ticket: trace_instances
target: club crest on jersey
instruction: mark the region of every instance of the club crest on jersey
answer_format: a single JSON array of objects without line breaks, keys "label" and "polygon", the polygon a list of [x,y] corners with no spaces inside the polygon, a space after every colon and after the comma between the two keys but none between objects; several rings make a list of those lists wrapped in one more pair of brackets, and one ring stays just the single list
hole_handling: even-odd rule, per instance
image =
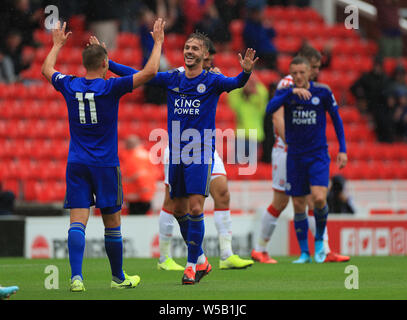
[{"label": "club crest on jersey", "polygon": [[199,85],[198,83],[197,90],[199,93],[204,93],[206,91],[206,87],[205,84],[201,83]]},{"label": "club crest on jersey", "polygon": [[64,78],[66,76],[63,74],[59,73],[55,78],[55,80],[59,80]]},{"label": "club crest on jersey", "polygon": [[320,103],[320,99],[318,97],[314,97],[311,99],[311,103],[314,105],[318,105]]}]

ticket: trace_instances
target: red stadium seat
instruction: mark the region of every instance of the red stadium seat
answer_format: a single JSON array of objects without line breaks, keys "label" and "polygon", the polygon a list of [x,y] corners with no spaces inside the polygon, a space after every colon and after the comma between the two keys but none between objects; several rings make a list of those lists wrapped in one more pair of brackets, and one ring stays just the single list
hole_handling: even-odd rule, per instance
[{"label": "red stadium seat", "polygon": [[228,69],[231,68],[239,68],[240,66],[239,60],[236,53],[226,52],[224,53],[219,53],[215,55],[214,61],[214,65],[218,67],[221,71],[226,68]]},{"label": "red stadium seat", "polygon": [[300,48],[302,44],[302,40],[299,38],[294,37],[290,37],[280,36],[282,37],[277,37],[274,41],[274,43],[277,49],[280,53],[293,53],[297,52]]},{"label": "red stadium seat", "polygon": [[281,78],[281,77],[277,72],[270,70],[260,70],[256,71],[256,73],[257,76],[264,85],[269,86],[273,83],[278,83]]},{"label": "red stadium seat", "polygon": [[279,55],[277,59],[277,63],[278,69],[280,72],[284,74],[288,74],[289,72],[289,64],[291,63],[292,57],[288,55]]},{"label": "red stadium seat", "polygon": [[118,36],[116,45],[119,50],[131,48],[130,49],[140,48],[140,43],[139,38],[136,34],[130,33],[121,32]]},{"label": "red stadium seat", "polygon": [[343,107],[339,109],[339,112],[344,123],[349,123],[353,124],[361,122],[363,120],[361,117],[360,113],[357,108],[353,107]]},{"label": "red stadium seat", "polygon": [[34,31],[34,39],[39,42],[41,42],[44,46],[48,46],[51,47],[53,43],[51,33],[47,31],[44,29],[38,29]]},{"label": "red stadium seat", "polygon": [[181,51],[176,50],[178,51],[173,50],[175,51],[170,51],[166,52],[166,56],[170,63],[172,67],[176,68],[184,65],[184,59],[183,52]]},{"label": "red stadium seat", "polygon": [[20,185],[19,180],[15,179],[7,179],[2,181],[3,190],[5,191],[9,191],[13,192],[16,198],[19,198],[20,194]]},{"label": "red stadium seat", "polygon": [[169,33],[171,34],[166,35],[164,46],[165,54],[168,54],[169,51],[178,51],[183,50],[186,39],[186,36],[182,34],[173,33]]}]

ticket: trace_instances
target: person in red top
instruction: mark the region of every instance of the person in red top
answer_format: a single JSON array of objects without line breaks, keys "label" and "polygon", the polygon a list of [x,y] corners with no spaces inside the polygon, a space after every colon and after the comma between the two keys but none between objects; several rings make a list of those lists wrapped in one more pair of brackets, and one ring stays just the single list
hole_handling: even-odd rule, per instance
[{"label": "person in red top", "polygon": [[141,215],[145,214],[150,210],[152,198],[153,198],[156,191],[156,183],[159,177],[158,169],[152,164],[149,158],[149,153],[137,136],[131,134],[126,141],[126,147],[121,164],[123,182],[124,200],[127,202],[130,215]]}]

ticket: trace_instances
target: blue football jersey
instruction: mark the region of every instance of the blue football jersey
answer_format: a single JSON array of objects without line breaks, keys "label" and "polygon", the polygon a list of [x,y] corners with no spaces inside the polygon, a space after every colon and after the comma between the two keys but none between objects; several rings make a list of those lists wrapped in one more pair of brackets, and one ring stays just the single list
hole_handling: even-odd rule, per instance
[{"label": "blue football jersey", "polygon": [[293,88],[291,87],[277,90],[274,97],[268,104],[266,112],[268,113],[276,111],[280,106],[284,105],[285,133],[289,152],[296,153],[302,153],[327,148],[326,127],[326,112],[330,113],[338,139],[340,148],[339,152],[346,152],[346,148],[343,124],[338,112],[338,106],[333,94],[327,85],[310,81],[310,85],[309,90],[313,96],[308,100],[303,100],[293,93]]},{"label": "blue football jersey", "polygon": [[[215,149],[215,120],[217,105],[220,94],[244,86],[250,75],[242,72],[236,77],[227,77],[219,73],[203,70],[202,73],[194,78],[187,78],[183,67],[164,72],[160,72],[147,84],[167,88],[167,96],[168,126],[169,142],[171,150],[170,158],[172,163],[177,163],[184,162],[183,157],[185,155],[195,163],[209,163],[208,161],[213,159],[213,153]],[[200,151],[195,155],[196,149]],[[189,148],[184,148],[187,144]]]},{"label": "blue football jersey", "polygon": [[59,72],[55,72],[52,76],[52,83],[55,89],[61,92],[65,99],[67,105],[68,111],[70,134],[70,140],[68,158],[68,162],[73,163],[78,163],[103,167],[112,167],[119,166],[118,149],[118,113],[119,99],[125,94],[133,90],[133,77],[129,76],[118,78],[113,78],[106,80],[100,78],[89,80],[85,78],[65,75]]}]

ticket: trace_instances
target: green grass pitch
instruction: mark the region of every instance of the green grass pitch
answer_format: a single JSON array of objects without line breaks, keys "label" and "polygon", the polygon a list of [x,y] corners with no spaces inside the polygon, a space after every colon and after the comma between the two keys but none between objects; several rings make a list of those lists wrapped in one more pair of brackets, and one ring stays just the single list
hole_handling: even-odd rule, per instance
[{"label": "green grass pitch", "polygon": [[[319,300],[323,299],[336,300],[372,300],[379,299],[403,300],[407,299],[407,256],[394,256],[390,257],[353,257],[349,263],[338,263],[295,265],[291,263],[294,257],[277,257],[279,263],[275,265],[256,264],[245,270],[222,270],[218,268],[219,258],[208,259],[213,267],[213,271],[197,285],[189,286],[181,285],[182,272],[159,271],[156,267],[157,259],[124,259],[124,267],[127,273],[141,275],[141,282],[137,288],[122,290],[110,290],[110,268],[107,258],[85,258],[83,270],[86,292],[80,293],[70,293],[69,288],[70,269],[68,259],[56,259],[32,260],[21,258],[0,258],[0,284],[4,286],[18,285],[21,290],[9,300],[188,300]],[[46,278],[52,274],[44,272],[48,265],[55,265],[58,269],[58,281],[59,289],[45,289]],[[345,284],[346,278],[351,275],[356,276],[354,272],[345,274],[345,268],[352,264],[358,268],[358,289],[346,289]],[[184,264],[186,259],[176,259],[179,263]]]}]

